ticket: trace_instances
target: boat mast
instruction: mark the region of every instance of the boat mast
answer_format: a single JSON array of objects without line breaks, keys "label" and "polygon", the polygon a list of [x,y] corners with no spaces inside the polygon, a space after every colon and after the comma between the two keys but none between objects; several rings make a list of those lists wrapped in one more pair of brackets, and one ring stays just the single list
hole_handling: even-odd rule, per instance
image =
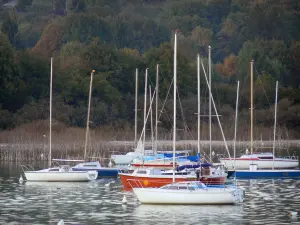
[{"label": "boat mast", "polygon": [[156,119],[155,124],[155,155],[157,154],[158,138],[158,105],[159,91],[158,93],[159,85],[159,64],[157,64],[156,71],[156,116],[155,121]]},{"label": "boat mast", "polygon": [[278,92],[278,81],[276,81],[276,89],[275,104],[275,108],[274,123],[274,133],[273,148],[273,163],[272,168],[274,171],[274,166],[275,152],[276,136],[276,129],[277,113],[277,108]]},{"label": "boat mast", "polygon": [[90,118],[90,113],[91,99],[92,87],[93,77],[95,70],[92,70],[90,80],[89,94],[88,107],[87,119],[86,128],[85,142],[84,153],[84,160],[86,160],[87,147],[88,139],[89,128]]},{"label": "boat mast", "polygon": [[233,145],[234,151],[234,168],[235,170],[236,162],[236,135],[237,131],[238,115],[238,110],[239,94],[239,82],[238,80],[237,87],[237,92],[236,103],[235,118],[235,124],[234,139]]},{"label": "boat mast", "polygon": [[[206,83],[208,87],[210,96],[211,96],[212,102],[216,115],[218,115],[218,111],[217,110],[214,99],[212,95],[211,89],[210,88],[209,83],[205,69],[203,63],[202,59],[201,61],[201,65],[204,73]],[[222,136],[225,146],[226,149],[229,157],[231,161],[231,156],[229,150],[226,140],[222,127],[219,117],[220,116],[217,116],[218,123],[221,131]]]},{"label": "boat mast", "polygon": [[51,167],[52,157],[52,144],[51,146],[52,140],[52,87],[53,71],[53,57],[51,57],[51,64],[50,81],[50,98],[49,102],[50,106],[49,105],[50,110],[48,111],[50,111],[49,126],[49,156],[48,163],[49,167]]},{"label": "boat mast", "polygon": [[138,99],[137,101],[138,95],[138,68],[136,68],[135,81],[135,136],[134,143],[136,149],[137,147],[137,103]]},{"label": "boat mast", "polygon": [[[197,121],[197,129],[198,133],[197,131],[198,139],[197,137],[198,143],[197,141],[198,152],[198,156],[200,156],[200,55],[198,53],[197,55],[197,84],[198,104]],[[199,158],[199,163],[200,161],[200,157]]]},{"label": "boat mast", "polygon": [[[211,121],[212,123],[211,118],[211,95],[209,95],[209,141],[210,139],[209,143],[210,157],[210,162],[212,162],[211,153],[212,155],[212,134]],[[209,87],[211,91],[211,46],[207,47],[209,48],[208,56],[209,66]]]},{"label": "boat mast", "polygon": [[250,108],[250,153],[252,158],[253,150],[253,68],[254,60],[251,60],[250,64],[251,66],[250,77],[251,75],[250,80],[251,78],[250,83],[251,86],[249,87],[251,88],[250,93],[250,105],[251,103]]},{"label": "boat mast", "polygon": [[173,113],[173,182],[175,182],[175,160],[176,142],[176,96],[177,72],[177,32],[179,31],[175,30],[174,47],[174,84],[173,101],[174,99],[173,106],[174,104]]},{"label": "boat mast", "polygon": [[147,106],[146,108],[147,102],[147,87],[148,71],[148,67],[145,72],[145,87],[144,102],[144,126],[145,130],[144,128],[143,139],[143,152],[145,155],[145,142],[146,126],[146,110]]},{"label": "boat mast", "polygon": [[[153,153],[154,155],[154,145],[153,130],[153,115],[152,108],[152,104],[150,104],[150,117],[151,133],[151,144]],[[151,89],[151,85],[149,85],[149,102],[151,102],[152,94]]]}]

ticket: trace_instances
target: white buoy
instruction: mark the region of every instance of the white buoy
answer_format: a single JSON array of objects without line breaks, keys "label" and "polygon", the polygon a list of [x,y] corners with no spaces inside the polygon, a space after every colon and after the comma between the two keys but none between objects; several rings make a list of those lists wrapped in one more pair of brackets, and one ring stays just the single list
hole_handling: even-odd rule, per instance
[{"label": "white buoy", "polygon": [[22,184],[24,180],[23,179],[22,174],[19,179],[19,183],[21,183]]},{"label": "white buoy", "polygon": [[113,182],[114,184],[115,182],[116,181],[112,181],[104,185],[105,187],[109,188]]},{"label": "white buoy", "polygon": [[125,195],[124,195],[122,200],[122,204],[127,204],[127,200]]},{"label": "white buoy", "polygon": [[59,225],[64,225],[64,222],[65,221],[61,220],[56,224]]},{"label": "white buoy", "polygon": [[108,167],[110,167],[111,168],[112,166],[112,162],[111,159],[108,165]]},{"label": "white buoy", "polygon": [[297,217],[298,212],[294,212],[292,211],[288,213],[288,215],[295,218],[296,217]]}]

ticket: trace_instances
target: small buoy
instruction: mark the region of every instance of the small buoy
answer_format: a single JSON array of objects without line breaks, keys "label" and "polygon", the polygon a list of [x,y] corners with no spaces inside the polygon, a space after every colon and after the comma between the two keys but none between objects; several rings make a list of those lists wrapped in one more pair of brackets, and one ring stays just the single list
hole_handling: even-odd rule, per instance
[{"label": "small buoy", "polygon": [[105,187],[110,187],[111,183],[110,181],[109,183],[105,184]]},{"label": "small buoy", "polygon": [[299,212],[292,212],[292,211],[287,214],[292,217],[296,217],[298,213]]},{"label": "small buoy", "polygon": [[127,204],[127,200],[125,195],[124,195],[122,200],[122,204]]},{"label": "small buoy", "polygon": [[65,221],[61,220],[56,224],[59,225],[64,225],[64,222]]},{"label": "small buoy", "polygon": [[19,179],[19,183],[21,183],[22,184],[24,180],[23,179],[22,174]]}]

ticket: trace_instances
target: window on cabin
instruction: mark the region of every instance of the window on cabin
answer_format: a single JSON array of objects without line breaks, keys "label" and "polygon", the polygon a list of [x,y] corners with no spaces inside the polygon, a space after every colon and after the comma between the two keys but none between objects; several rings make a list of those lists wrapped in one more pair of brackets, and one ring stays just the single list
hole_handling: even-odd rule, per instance
[{"label": "window on cabin", "polygon": [[260,159],[273,159],[273,157],[269,156],[265,157],[257,157]]},{"label": "window on cabin", "polygon": [[137,171],[137,174],[147,174],[147,171]]}]

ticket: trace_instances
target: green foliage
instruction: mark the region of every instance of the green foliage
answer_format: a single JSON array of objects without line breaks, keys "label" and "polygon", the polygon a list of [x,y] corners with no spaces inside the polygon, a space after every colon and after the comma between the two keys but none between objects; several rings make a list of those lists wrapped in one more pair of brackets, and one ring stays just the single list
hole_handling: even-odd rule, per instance
[{"label": "green foliage", "polygon": [[[208,44],[212,46],[213,75],[213,94],[221,113],[230,119],[224,123],[232,123],[231,117],[235,104],[236,81],[241,80],[240,106],[242,119],[246,125],[249,109],[249,82],[250,60],[255,59],[254,67],[256,122],[271,127],[274,97],[275,81],[279,80],[281,89],[279,97],[282,110],[279,114],[279,124],[284,124],[295,129],[296,125],[300,124],[297,112],[299,108],[300,64],[300,6],[297,0],[278,1],[274,0],[254,1],[236,0],[117,0],[18,0],[17,14],[0,11],[1,28],[0,41],[0,115],[7,116],[9,123],[0,120],[0,128],[6,129],[14,125],[38,119],[47,118],[49,83],[50,57],[54,55],[54,73],[55,117],[66,124],[76,126],[85,126],[87,102],[91,71],[95,69],[93,85],[92,112],[93,126],[108,124],[115,126],[133,121],[133,110],[135,84],[134,80],[135,69],[139,67],[139,94],[142,98],[145,68],[149,68],[150,85],[154,85],[156,64],[160,64],[160,98],[165,98],[173,78],[173,29],[181,29],[178,38],[178,88],[188,123],[193,126],[196,107],[196,56],[199,52],[207,69]],[[207,90],[205,78],[201,77],[201,87],[204,112],[207,108]],[[169,128],[168,115],[161,119],[163,127]],[[166,108],[171,110],[172,104],[171,99]]]},{"label": "green foliage", "polygon": [[13,49],[7,38],[4,34],[0,33],[0,102],[4,110],[5,109],[10,110],[14,110],[19,106],[19,102],[16,95],[19,86],[22,81],[21,81],[16,69],[16,66],[14,62],[14,54]]},{"label": "green foliage", "polygon": [[18,31],[18,24],[15,15],[12,13],[7,13],[3,22],[1,26],[1,31],[5,34],[6,34],[8,38],[11,43],[12,44],[16,44],[16,38]]},{"label": "green foliage", "polygon": [[29,5],[30,6],[32,4],[33,0],[18,0],[17,3],[17,4],[16,8],[21,11],[25,11]]}]

